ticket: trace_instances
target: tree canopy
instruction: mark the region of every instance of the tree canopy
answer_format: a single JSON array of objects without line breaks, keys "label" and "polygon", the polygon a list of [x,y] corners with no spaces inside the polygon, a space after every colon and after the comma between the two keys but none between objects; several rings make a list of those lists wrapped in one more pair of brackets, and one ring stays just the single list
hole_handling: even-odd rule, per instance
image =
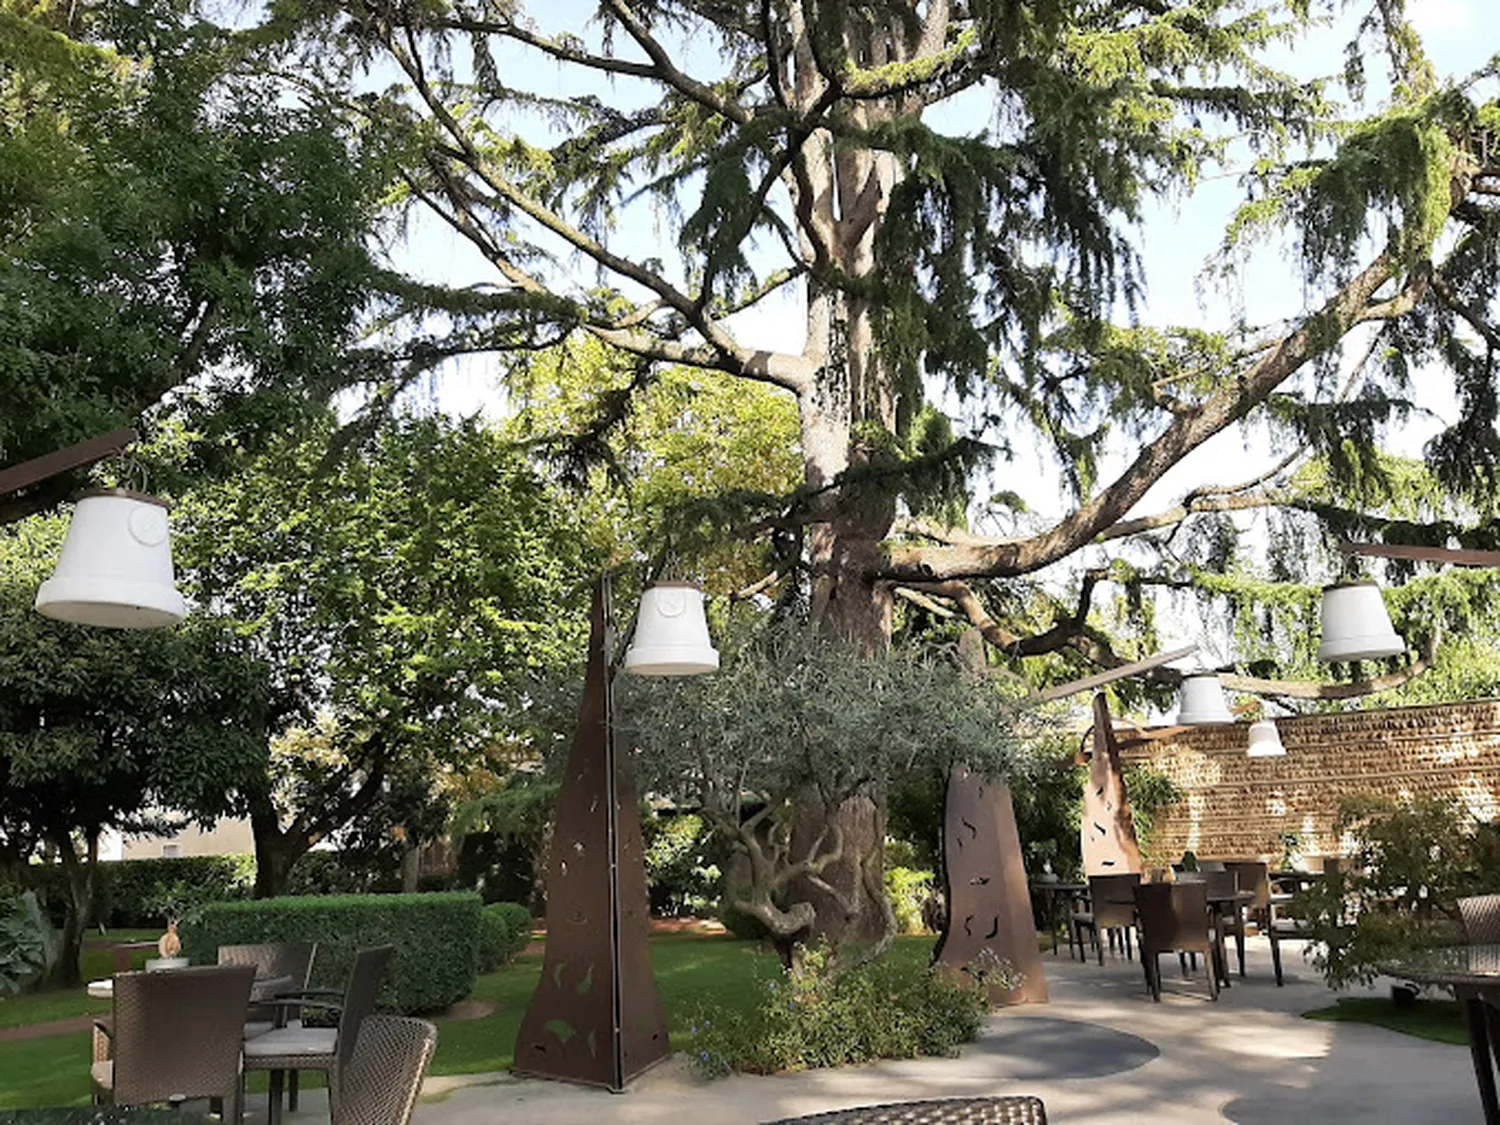
[{"label": "tree canopy", "polygon": [[582,645],[585,602],[579,592],[594,569],[568,511],[503,438],[478,424],[399,415],[366,447],[329,460],[338,422],[326,415],[321,426],[277,440],[251,468],[183,497],[179,546],[184,582],[200,609],[238,632],[271,669],[278,707],[277,740],[259,786],[242,793],[256,831],[260,890],[273,892],[296,857],[331,835],[376,846],[398,828],[411,846],[437,834],[443,817],[432,809],[443,769],[470,769],[485,761],[490,746],[527,729],[527,694],[535,682],[572,666]]},{"label": "tree canopy", "polygon": [[[1344,530],[1389,487],[1375,448],[1428,380],[1451,374],[1462,411],[1430,451],[1443,502],[1440,522],[1359,525],[1373,534],[1466,541],[1487,536],[1495,409],[1489,366],[1495,281],[1494,75],[1436,76],[1399,0],[1372,2],[1340,73],[1297,79],[1272,63],[1345,5],[1267,0],[925,4],[887,0],[857,8],[811,0],[728,5],[690,0],[601,0],[589,28],[565,27],[553,12],[446,0],[417,9],[335,0],[282,0],[270,21],[327,107],[404,154],[400,188],[409,202],[466,240],[495,290],[544,301],[560,332],[582,332],[649,363],[690,365],[715,378],[774,387],[797,403],[802,480],[788,492],[717,509],[721,529],[787,537],[793,584],[820,626],[874,648],[890,637],[898,596],[962,616],[1013,663],[1054,654],[1077,667],[1124,661],[1091,617],[1094,596],[1114,582],[1139,611],[1141,576],[1173,581],[1188,547],[1207,573],[1225,570],[1223,512],[1280,506]],[[1140,319],[1139,222],[1147,204],[1225,172],[1239,178],[1246,196],[1211,267],[1227,278],[1246,243],[1290,231],[1302,255],[1306,307],[1286,323],[1199,328]],[[1017,530],[998,539],[969,530],[976,469],[1032,445],[1050,451],[1072,493],[1072,508],[1053,520],[1020,512],[1009,488],[991,503]],[[1262,480],[1197,487],[1161,514],[1136,510],[1151,488],[1193,451],[1242,423],[1266,427],[1288,462]],[[1029,583],[1095,543],[1129,564],[1074,576],[1075,603]],[[777,346],[762,346],[742,313],[783,299],[799,322]],[[1383,58],[1391,94],[1373,109],[1362,102],[1375,58]],[[1290,474],[1308,461],[1327,477],[1325,491],[1306,490]],[[480,351],[489,314],[475,309],[465,336]],[[987,98],[989,123],[950,108]],[[1167,538],[1182,523],[1206,525],[1201,534]],[[646,219],[663,237],[640,237]]]}]

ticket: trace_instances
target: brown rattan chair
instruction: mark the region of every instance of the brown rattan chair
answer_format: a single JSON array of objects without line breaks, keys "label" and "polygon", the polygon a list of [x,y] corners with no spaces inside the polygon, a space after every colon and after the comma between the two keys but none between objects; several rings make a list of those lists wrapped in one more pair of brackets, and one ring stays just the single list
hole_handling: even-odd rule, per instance
[{"label": "brown rattan chair", "polygon": [[[1243,906],[1236,902],[1232,906],[1215,908],[1214,925],[1222,956],[1226,936],[1232,935],[1235,941],[1239,975],[1243,978],[1245,974],[1245,935]],[[1208,896],[1222,900],[1239,893],[1238,873],[1227,868],[1221,871],[1207,870],[1204,874]],[[1228,970],[1225,964],[1226,981]]]},{"label": "brown rattan chair", "polygon": [[1082,930],[1092,930],[1098,954],[1099,964],[1103,964],[1105,938],[1109,939],[1111,947],[1118,938],[1127,958],[1131,955],[1131,933],[1134,927],[1133,888],[1140,883],[1141,877],[1138,872],[1108,875],[1093,875],[1088,877],[1090,900],[1088,909],[1074,912],[1070,919],[1070,951],[1077,944],[1081,960],[1085,957],[1083,949]]},{"label": "brown rattan chair", "polygon": [[1220,978],[1223,974],[1218,939],[1211,923],[1208,905],[1208,883],[1204,881],[1177,881],[1170,883],[1141,884],[1135,888],[1135,902],[1140,934],[1141,958],[1148,986],[1155,1001],[1161,1000],[1159,955],[1168,952],[1205,954],[1210,996],[1217,1001]]},{"label": "brown rattan chair", "polygon": [[437,1028],[425,1020],[388,1016],[370,1016],[361,1025],[355,1049],[340,1079],[340,1090],[330,1125],[406,1125],[409,1121],[437,1040]]},{"label": "brown rattan chair", "polygon": [[1270,900],[1271,890],[1268,864],[1262,861],[1240,860],[1226,861],[1226,869],[1234,872],[1239,890],[1252,892],[1255,896],[1247,905],[1247,913],[1261,926],[1268,924],[1266,912]]},{"label": "brown rattan chair", "polygon": [[[256,976],[260,978],[289,977],[292,982],[290,990],[306,994],[316,947],[314,942],[286,942],[219,946],[217,953],[218,964],[249,965],[256,967]],[[279,1014],[275,1003],[257,1002],[249,1005],[244,1032],[246,1040],[273,1030]],[[300,1024],[300,1018],[293,1017],[283,1020],[285,1025]],[[338,996],[337,990],[330,995]]]},{"label": "brown rattan chair", "polygon": [[373,1011],[384,973],[394,952],[390,946],[361,950],[357,953],[346,984],[341,1003],[333,1004],[314,997],[294,996],[272,1002],[294,1011],[318,1005],[339,1009],[339,1020],[336,1028],[297,1026],[280,1027],[244,1041],[245,1071],[270,1071],[269,1098],[270,1125],[281,1125],[281,1072],[319,1069],[327,1074],[331,1116],[336,1115],[341,1073],[348,1064],[356,1043],[360,1025]]},{"label": "brown rattan chair", "polygon": [[96,1020],[92,1071],[95,1104],[140,1105],[200,1098],[222,1099],[230,1106],[224,1121],[237,1125],[241,1118],[241,1057],[242,1027],[255,973],[250,966],[216,966],[152,972],[128,972],[115,975],[113,986],[113,1019],[109,1025]]},{"label": "brown rattan chair", "polygon": [[847,1109],[777,1120],[767,1125],[1046,1125],[1047,1119],[1043,1102],[1034,1096],[1007,1096],[919,1100]]},{"label": "brown rattan chair", "polygon": [[1278,987],[1283,986],[1284,978],[1281,948],[1281,942],[1303,938],[1305,951],[1310,930],[1307,923],[1286,913],[1287,905],[1293,895],[1277,894],[1271,896],[1267,909],[1268,924],[1266,933],[1270,943],[1275,981]]},{"label": "brown rattan chair", "polygon": [[1471,945],[1500,943],[1500,894],[1486,894],[1462,898],[1457,902],[1465,932],[1467,943]]}]

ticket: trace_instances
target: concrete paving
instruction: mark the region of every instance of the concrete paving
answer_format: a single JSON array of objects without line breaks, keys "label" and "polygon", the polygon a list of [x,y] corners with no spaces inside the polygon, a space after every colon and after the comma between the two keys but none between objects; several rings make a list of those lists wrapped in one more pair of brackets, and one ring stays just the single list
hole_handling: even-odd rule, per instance
[{"label": "concrete paving", "polygon": [[[1462,1125],[1483,1120],[1467,1049],[1418,1039],[1370,1026],[1304,1020],[1299,1013],[1331,1003],[1335,997],[1289,946],[1287,986],[1275,987],[1266,941],[1250,938],[1247,977],[1210,1003],[1203,975],[1180,979],[1174,959],[1162,957],[1166,995],[1160,1005],[1150,1001],[1138,963],[1107,956],[1104,967],[1044,955],[1052,1002],[1006,1010],[988,1018],[981,1037],[957,1058],[903,1061],[772,1076],[738,1076],[710,1081],[695,1076],[682,1058],[674,1058],[644,1075],[623,1094],[501,1074],[429,1079],[415,1116],[416,1125],[595,1125],[601,1122],[749,1125],[785,1116],[904,1099],[1025,1093],[1042,1097],[1053,1125],[1235,1123],[1239,1125],[1309,1125],[1338,1122]],[[311,1091],[285,1125],[317,1125],[328,1118],[323,1091]]]}]

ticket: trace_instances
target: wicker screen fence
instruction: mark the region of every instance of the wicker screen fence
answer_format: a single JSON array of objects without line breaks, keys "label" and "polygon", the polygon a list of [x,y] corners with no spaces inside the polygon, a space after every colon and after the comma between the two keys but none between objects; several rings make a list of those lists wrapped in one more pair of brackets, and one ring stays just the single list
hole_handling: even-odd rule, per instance
[{"label": "wicker screen fence", "polygon": [[1304,856],[1338,855],[1349,843],[1338,839],[1332,825],[1341,797],[1375,793],[1398,797],[1438,796],[1461,799],[1476,818],[1488,821],[1500,816],[1500,699],[1276,719],[1287,754],[1277,758],[1249,758],[1246,754],[1248,723],[1194,728],[1163,741],[1125,748],[1125,761],[1147,763],[1172,778],[1184,792],[1184,800],[1157,813],[1150,862],[1164,862],[1190,850],[1200,857],[1282,859],[1284,838],[1293,833]]}]

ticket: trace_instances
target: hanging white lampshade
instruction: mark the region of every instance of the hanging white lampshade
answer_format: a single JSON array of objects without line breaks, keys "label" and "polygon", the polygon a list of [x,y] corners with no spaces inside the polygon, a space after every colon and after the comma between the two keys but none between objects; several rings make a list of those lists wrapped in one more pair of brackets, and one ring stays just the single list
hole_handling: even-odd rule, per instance
[{"label": "hanging white lampshade", "polygon": [[624,658],[624,670],[638,675],[683,676],[717,671],[720,657],[711,644],[704,610],[702,590],[690,583],[660,583],[647,588],[642,595],[632,644]]},{"label": "hanging white lampshade", "polygon": [[1203,672],[1188,675],[1183,679],[1180,690],[1180,701],[1177,723],[1183,725],[1194,725],[1234,722],[1234,717],[1228,707],[1218,674]]},{"label": "hanging white lampshade", "polygon": [[148,628],[169,626],[180,622],[187,612],[184,600],[175,587],[166,502],[143,494],[121,490],[87,492],[78,501],[53,575],[40,586],[34,607],[43,615],[64,621],[113,628]]},{"label": "hanging white lampshade", "polygon": [[1273,719],[1263,718],[1251,723],[1249,727],[1247,757],[1265,757],[1284,756],[1287,752],[1280,738],[1278,729]]},{"label": "hanging white lampshade", "polygon": [[1350,661],[1395,656],[1405,651],[1405,643],[1394,630],[1379,589],[1372,580],[1325,586],[1321,607],[1322,640],[1318,652],[1318,659],[1327,662]]}]

